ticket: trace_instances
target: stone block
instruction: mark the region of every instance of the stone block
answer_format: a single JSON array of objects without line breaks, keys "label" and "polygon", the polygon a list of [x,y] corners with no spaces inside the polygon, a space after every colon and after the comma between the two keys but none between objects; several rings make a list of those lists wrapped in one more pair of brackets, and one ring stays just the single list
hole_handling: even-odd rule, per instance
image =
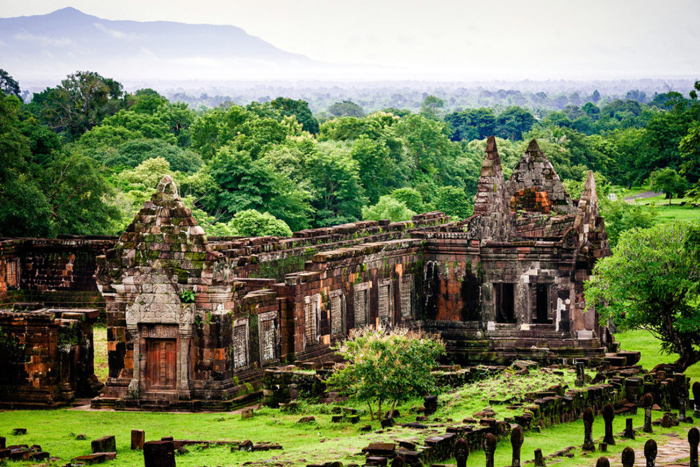
[{"label": "stone block", "polygon": [[131,450],[143,450],[143,446],[145,441],[145,430],[131,430]]},{"label": "stone block", "polygon": [[156,441],[146,442],[144,445],[144,457],[145,467],[175,467],[176,465],[174,450],[174,445],[173,441],[164,441]]},{"label": "stone block", "polygon": [[114,435],[109,435],[93,441],[91,443],[92,452],[97,453],[116,452],[116,441]]}]

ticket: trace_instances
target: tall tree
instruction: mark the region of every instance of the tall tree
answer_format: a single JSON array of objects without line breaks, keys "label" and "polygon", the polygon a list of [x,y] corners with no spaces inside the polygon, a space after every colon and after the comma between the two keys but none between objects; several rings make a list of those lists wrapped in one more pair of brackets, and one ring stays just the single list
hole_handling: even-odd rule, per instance
[{"label": "tall tree", "polygon": [[644,329],[661,340],[663,350],[680,354],[676,364],[680,372],[700,360],[698,345],[700,341],[700,309],[697,304],[700,297],[700,233],[697,226],[677,222],[661,224],[648,229],[634,229],[622,234],[612,256],[598,260],[591,279],[586,285],[585,295],[589,307],[598,306],[602,322],[612,320],[623,329]]},{"label": "tall tree", "polygon": [[103,77],[96,72],[80,71],[70,75],[56,88],[50,88],[39,94],[35,94],[31,107],[36,109],[41,120],[51,128],[65,134],[69,140],[74,140],[87,131],[101,123],[105,118],[116,113],[125,106],[124,95],[121,84],[112,79]]}]

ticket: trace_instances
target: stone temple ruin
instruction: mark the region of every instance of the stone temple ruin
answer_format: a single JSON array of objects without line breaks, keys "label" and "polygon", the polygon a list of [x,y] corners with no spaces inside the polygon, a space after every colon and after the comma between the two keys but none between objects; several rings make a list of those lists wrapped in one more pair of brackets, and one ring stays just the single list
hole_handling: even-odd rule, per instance
[{"label": "stone temple ruin", "polygon": [[[81,302],[94,306],[104,299],[108,332],[109,376],[101,396],[93,400],[94,407],[185,409],[231,408],[231,400],[243,401],[259,384],[264,369],[290,362],[320,363],[336,358],[331,346],[357,327],[373,324],[416,326],[441,335],[447,344],[448,360],[459,364],[504,363],[524,358],[550,363],[564,358],[599,357],[615,344],[607,329],[599,325],[595,310],[586,311],[582,288],[597,259],[610,254],[603,221],[599,216],[595,182],[591,172],[580,200],[573,200],[533,139],[508,181],[504,179],[494,137],[488,140],[473,217],[454,223],[440,212],[424,213],[404,222],[370,221],[297,232],[290,238],[265,237],[257,238],[208,237],[182,202],[171,177],[164,177],[153,195],[118,239],[101,238],[27,239],[2,240],[0,248],[0,299],[8,304],[31,301],[55,307]],[[96,277],[87,287],[84,277]]]}]

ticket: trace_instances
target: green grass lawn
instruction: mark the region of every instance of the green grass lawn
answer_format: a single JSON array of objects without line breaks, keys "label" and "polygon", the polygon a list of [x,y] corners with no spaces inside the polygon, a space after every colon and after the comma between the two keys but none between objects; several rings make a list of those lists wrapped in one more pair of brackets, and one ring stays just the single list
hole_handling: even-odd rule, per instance
[{"label": "green grass lawn", "polygon": [[[380,432],[377,421],[370,422],[368,415],[363,415],[359,425],[331,423],[330,406],[302,404],[304,414],[290,414],[267,408],[256,411],[255,418],[244,420],[236,413],[201,413],[193,414],[70,410],[66,409],[47,411],[0,411],[0,436],[5,436],[8,444],[39,444],[54,457],[61,458],[48,465],[56,466],[64,465],[74,457],[90,453],[90,440],[107,435],[116,435],[118,458],[109,464],[114,467],[142,465],[142,453],[130,451],[130,429],[144,429],[148,440],[155,440],[167,435],[182,439],[276,442],[285,448],[281,451],[255,452],[231,452],[228,446],[218,446],[207,449],[189,446],[190,452],[176,458],[179,466],[236,466],[248,462],[261,463],[265,461],[290,465],[303,465],[339,460],[345,464],[352,463],[363,464],[361,449],[372,442],[391,442],[402,439],[420,442],[430,435],[444,433],[448,424],[457,423],[488,406],[494,408],[497,420],[515,414],[504,404],[491,402],[543,389],[555,384],[573,385],[574,370],[557,370],[537,369],[524,376],[507,373],[440,395],[441,406],[435,415],[445,426],[435,427],[423,432],[399,427]],[[540,448],[546,456],[570,446],[576,446],[573,459],[563,458],[557,465],[561,467],[591,466],[600,454],[583,453],[579,448],[583,437],[583,426],[581,420],[551,427],[539,433],[527,431],[522,451],[524,460],[532,459],[535,448]],[[659,342],[645,331],[629,331],[615,335],[624,350],[642,350],[641,364],[648,370],[658,364],[675,361],[676,356],[661,354]],[[98,327],[95,340],[97,368],[104,373],[106,352],[99,349],[106,339],[105,327]],[[625,446],[640,448],[648,438],[640,433],[636,441],[623,440],[609,450],[608,457],[616,460]],[[415,408],[423,404],[421,400],[414,400],[400,406],[401,416],[397,422],[404,423],[415,420]],[[509,439],[503,439],[496,452],[496,465],[509,465],[511,453]],[[484,465],[484,453],[479,451],[470,454],[469,465]],[[657,428],[656,433],[676,433],[686,437],[687,426],[665,429]],[[599,416],[594,424],[594,439],[603,438],[603,421]],[[623,432],[626,416],[617,416],[614,423],[615,433]],[[686,373],[695,380],[700,380],[700,365],[695,365]],[[305,415],[314,415],[317,423],[297,424],[298,419]],[[28,428],[26,436],[12,436],[12,429],[17,427]],[[359,427],[370,423],[375,431],[361,434]],[[634,417],[636,427],[643,425],[642,411]],[[75,440],[78,433],[86,435],[87,440]],[[665,436],[654,436],[658,443],[664,442]],[[359,408],[364,407],[350,402],[345,404]],[[29,463],[12,463],[18,466],[33,465]],[[655,419],[662,414],[656,411]]]},{"label": "green grass lawn", "polygon": [[[677,360],[678,354],[662,354],[660,342],[648,332],[643,330],[635,330],[615,334],[615,339],[620,343],[622,350],[635,351],[641,351],[642,355],[640,363],[644,368],[650,371],[657,365],[663,363],[672,363]],[[686,370],[685,374],[691,378],[691,385],[696,381],[700,381],[700,363],[697,363]]]}]

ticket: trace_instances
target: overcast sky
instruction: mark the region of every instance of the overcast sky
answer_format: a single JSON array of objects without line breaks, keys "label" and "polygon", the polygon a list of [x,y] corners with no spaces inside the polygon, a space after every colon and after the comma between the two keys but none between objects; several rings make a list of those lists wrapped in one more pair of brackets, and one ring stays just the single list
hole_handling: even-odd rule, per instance
[{"label": "overcast sky", "polygon": [[43,14],[69,6],[105,19],[125,19],[141,21],[165,20],[178,22],[235,25],[285,50],[302,54],[323,62],[379,65],[411,72],[449,73],[456,72],[471,74],[476,78],[528,79],[650,77],[700,77],[700,0],[588,0],[584,1],[556,0],[262,0],[247,1],[227,0],[109,0],[0,0],[0,17]]}]

